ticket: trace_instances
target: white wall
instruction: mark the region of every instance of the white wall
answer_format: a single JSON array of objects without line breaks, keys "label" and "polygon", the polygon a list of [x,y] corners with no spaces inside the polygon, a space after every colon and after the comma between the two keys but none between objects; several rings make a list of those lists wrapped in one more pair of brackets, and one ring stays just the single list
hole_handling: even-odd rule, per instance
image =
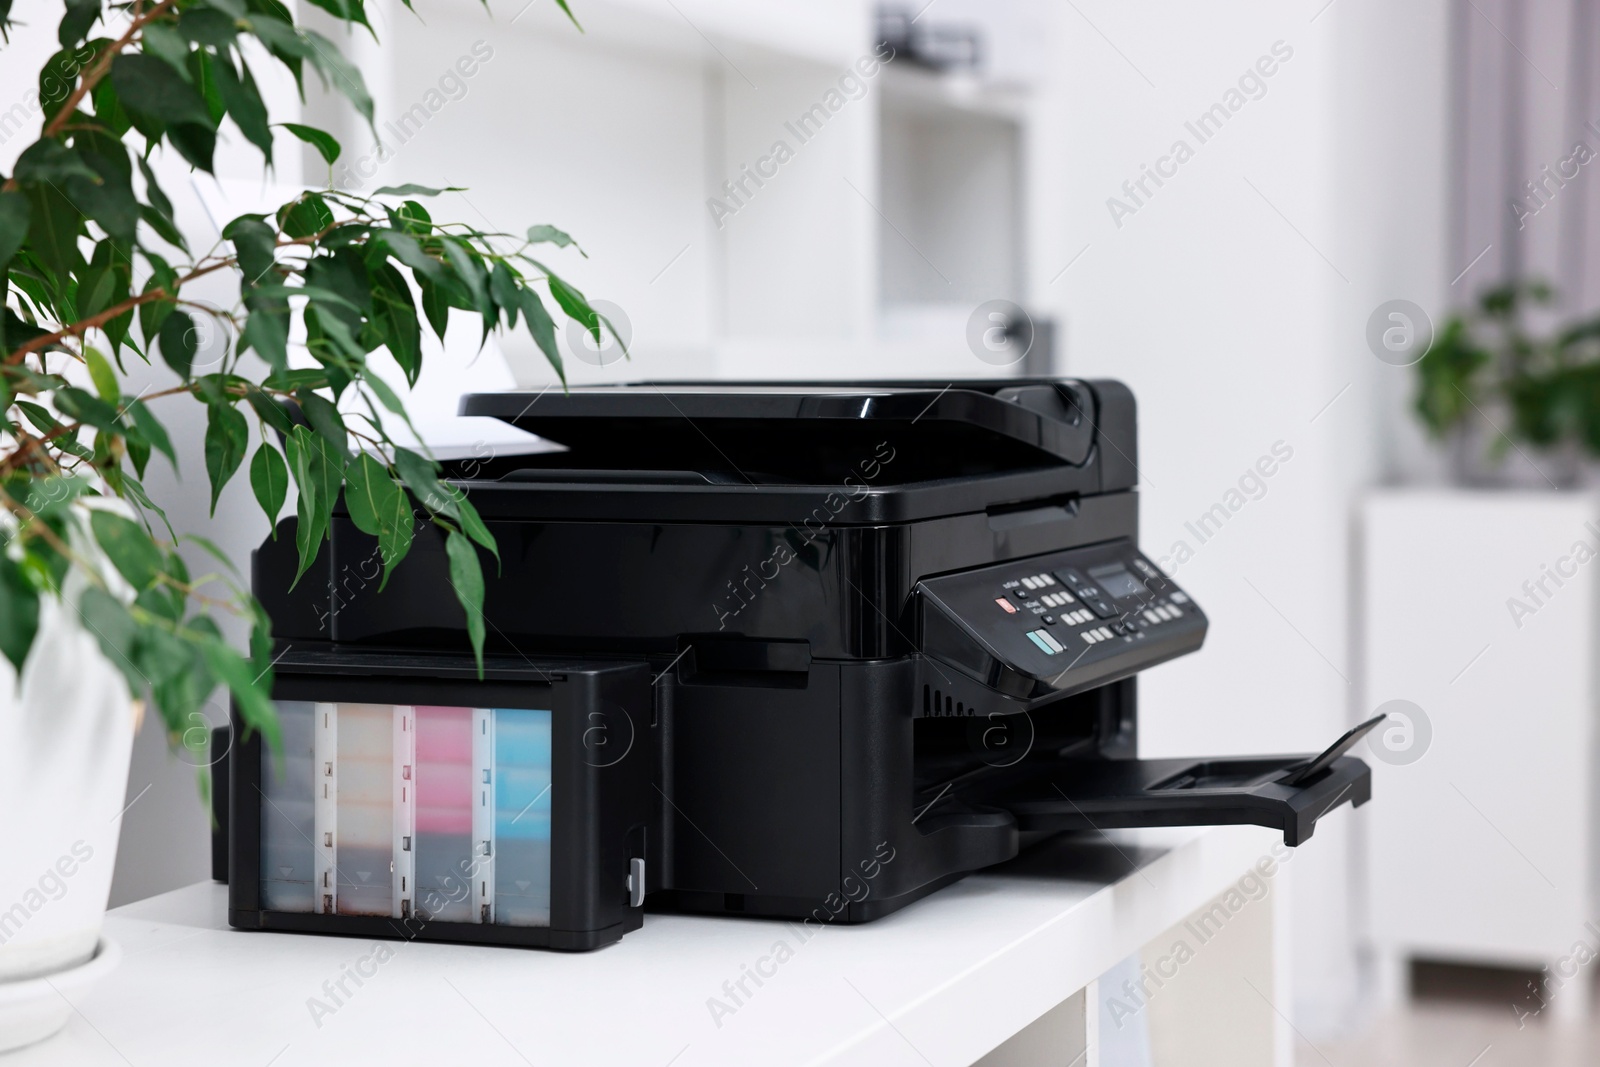
[{"label": "white wall", "polygon": [[[1316,750],[1357,720],[1350,629],[1350,505],[1355,491],[1373,477],[1384,436],[1374,398],[1387,371],[1364,345],[1365,318],[1382,299],[1432,297],[1442,212],[1443,3],[1430,1],[1399,12],[1374,0],[1309,3],[1156,4],[1137,7],[1089,1],[1064,15],[1068,46],[1060,61],[1061,147],[1072,171],[1057,223],[1083,255],[1048,294],[1065,324],[1068,373],[1122,377],[1139,396],[1144,542],[1200,600],[1213,620],[1206,650],[1143,676],[1141,705],[1143,755]],[[1344,811],[1325,820],[1293,866],[1295,1004],[1281,1006],[1308,1034],[1328,1033],[1350,1019],[1359,1002],[1359,973],[1353,948],[1352,831],[1361,818]],[[1280,40],[1293,54],[1204,144],[1187,128]],[[1181,139],[1195,151],[1140,207],[1120,189]],[[1238,509],[1204,541],[1188,527],[1218,503]],[[1242,476],[1278,448],[1275,474],[1230,500]],[[1113,195],[1137,208],[1117,226],[1106,203]]]}]

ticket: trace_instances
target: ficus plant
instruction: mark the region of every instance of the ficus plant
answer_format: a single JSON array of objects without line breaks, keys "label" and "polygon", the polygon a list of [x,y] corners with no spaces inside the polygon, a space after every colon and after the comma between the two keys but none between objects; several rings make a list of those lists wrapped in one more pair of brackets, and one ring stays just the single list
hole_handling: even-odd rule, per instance
[{"label": "ficus plant", "polygon": [[[230,692],[244,724],[275,739],[270,624],[225,557],[217,575],[192,575],[177,550],[183,541],[221,557],[203,538],[177,535],[143,485],[150,463],[169,463],[215,506],[225,485],[243,475],[275,530],[293,487],[300,580],[319,553],[340,497],[353,524],[378,540],[385,577],[404,560],[422,523],[443,535],[450,575],[482,670],[484,563],[498,564],[496,542],[463,492],[447,483],[426,449],[397,445],[390,431],[408,423],[403,393],[422,370],[424,326],[442,339],[455,309],[483,334],[522,327],[560,374],[553,312],[577,321],[600,342],[604,319],[533,253],[576,246],[563,231],[540,225],[517,237],[437,221],[421,201],[443,191],[407,185],[359,195],[330,188],[303,192],[273,213],[235,217],[210,249],[190,249],[150,161],[172,153],[194,170],[211,172],[218,139],[243,138],[271,169],[277,125],[333,163],[342,146],[323,129],[272,119],[252,67],[281,65],[304,93],[308,74],[344,97],[372,129],[373,104],[359,73],[332,40],[298,24],[280,0],[66,0],[54,54],[39,75],[40,132],[0,183],[0,649],[21,673],[36,637],[42,602],[53,599],[77,613],[138,699],[155,708],[176,740],[219,686]],[[202,404],[206,413],[203,455],[180,455],[162,421],[166,405]],[[238,299],[228,308],[188,297],[192,282],[220,273],[237,278]],[[372,32],[361,0],[311,0],[353,31]],[[249,621],[248,652],[231,648],[216,621],[219,612],[235,612]],[[135,394],[124,371],[134,359],[170,380]],[[220,357],[196,367],[198,339],[210,328],[226,340]],[[371,357],[385,349],[407,381],[384,381]],[[0,0],[0,34],[16,28],[10,0]]]}]

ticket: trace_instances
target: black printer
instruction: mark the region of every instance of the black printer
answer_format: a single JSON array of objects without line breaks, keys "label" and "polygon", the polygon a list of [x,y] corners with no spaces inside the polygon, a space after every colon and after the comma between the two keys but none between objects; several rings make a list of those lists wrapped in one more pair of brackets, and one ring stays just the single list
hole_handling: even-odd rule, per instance
[{"label": "black printer", "polygon": [[652,383],[464,396],[460,413],[502,419],[561,447],[446,462],[496,537],[502,565],[485,556],[487,658],[476,671],[440,540],[424,525],[410,556],[380,591],[377,544],[337,511],[320,561],[297,586],[293,530],[263,544],[254,556],[254,590],[273,618],[284,751],[278,757],[254,738],[233,747],[228,777],[230,921],[238,927],[591,949],[640,926],[644,907],[844,924],[873,920],[1059,831],[1217,823],[1261,823],[1298,846],[1333,806],[1370,799],[1370,769],[1348,752],[1360,728],[1317,757],[1138,760],[1136,673],[1202,646],[1208,622],[1199,604],[1139,551],[1135,398],[1117,381],[1009,380],[949,383]]}]

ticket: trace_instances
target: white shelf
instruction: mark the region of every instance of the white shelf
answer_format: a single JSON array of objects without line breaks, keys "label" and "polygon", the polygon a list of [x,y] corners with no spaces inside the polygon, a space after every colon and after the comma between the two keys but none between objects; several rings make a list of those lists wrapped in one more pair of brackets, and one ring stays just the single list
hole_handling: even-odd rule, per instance
[{"label": "white shelf", "polygon": [[[170,1067],[236,1062],[290,1067],[336,1063],[570,1063],[699,1067],[764,1063],[880,1065],[921,1062],[906,1042],[944,1064],[971,1063],[1040,1018],[1228,888],[1267,852],[1276,836],[1255,827],[1081,835],[1054,854],[1032,853],[1014,869],[976,874],[880,921],[856,927],[825,927],[803,942],[800,926],[784,922],[651,914],[616,946],[580,954],[414,942],[385,942],[393,957],[373,963],[374,942],[360,939],[228,930],[224,887],[202,883],[120,909],[109,915],[105,931],[126,953],[119,969],[74,1005],[78,1011],[62,1036],[7,1058],[7,1067],[157,1063]],[[706,1003],[762,960],[772,974],[718,1026]],[[333,1013],[313,1017],[308,1001],[332,1003],[327,988],[363,957],[365,975]],[[779,941],[791,945],[793,956],[774,966],[770,959]]]},{"label": "white shelf", "polygon": [[[370,187],[404,181],[469,187],[436,201],[435,214],[514,235],[546,221],[573,233],[593,258],[553,252],[549,262],[592,298],[620,305],[631,322],[637,359],[615,368],[572,367],[577,382],[664,376],[792,375],[911,376],[995,373],[967,350],[962,334],[938,326],[907,333],[904,306],[932,302],[970,309],[1000,296],[1026,305],[1039,280],[1027,276],[1033,250],[1024,189],[1052,185],[1027,154],[1031,99],[1022,88],[888,64],[862,78],[877,44],[868,0],[831,0],[798,6],[773,0],[587,0],[574,6],[585,32],[573,30],[552,0],[486,12],[473,0],[447,0],[421,20],[392,0],[372,4],[383,45],[351,44],[374,92],[379,132],[395,151],[392,160],[374,162],[370,134],[351,120],[345,103],[310,100],[307,120],[334,128],[347,148],[334,173]],[[548,377],[530,339],[519,331],[502,341],[505,358],[523,385]],[[442,98],[438,90],[457,57],[476,56],[475,72]],[[1022,18],[1005,5],[991,14],[965,12],[962,21],[994,22],[996,37],[1019,36],[1001,22]],[[793,155],[757,180],[748,177],[781,141]],[[400,122],[430,100],[435,109],[397,138]],[[762,352],[812,353],[764,360]],[[826,115],[798,130],[802,115]],[[735,200],[723,183],[742,185]]]}]

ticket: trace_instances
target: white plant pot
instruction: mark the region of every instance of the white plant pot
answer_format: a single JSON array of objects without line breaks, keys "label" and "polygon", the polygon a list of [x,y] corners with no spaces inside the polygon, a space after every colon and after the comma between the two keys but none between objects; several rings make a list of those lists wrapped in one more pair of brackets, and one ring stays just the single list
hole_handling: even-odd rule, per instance
[{"label": "white plant pot", "polygon": [[37,1001],[41,1015],[25,1016],[21,991],[44,977],[103,973],[116,955],[97,950],[111,883],[138,710],[119,671],[108,661],[74,609],[43,598],[39,629],[20,680],[8,661],[0,658],[0,845],[0,1003],[8,1004],[0,1028],[0,1051],[49,1036],[65,1022],[58,996]]}]

